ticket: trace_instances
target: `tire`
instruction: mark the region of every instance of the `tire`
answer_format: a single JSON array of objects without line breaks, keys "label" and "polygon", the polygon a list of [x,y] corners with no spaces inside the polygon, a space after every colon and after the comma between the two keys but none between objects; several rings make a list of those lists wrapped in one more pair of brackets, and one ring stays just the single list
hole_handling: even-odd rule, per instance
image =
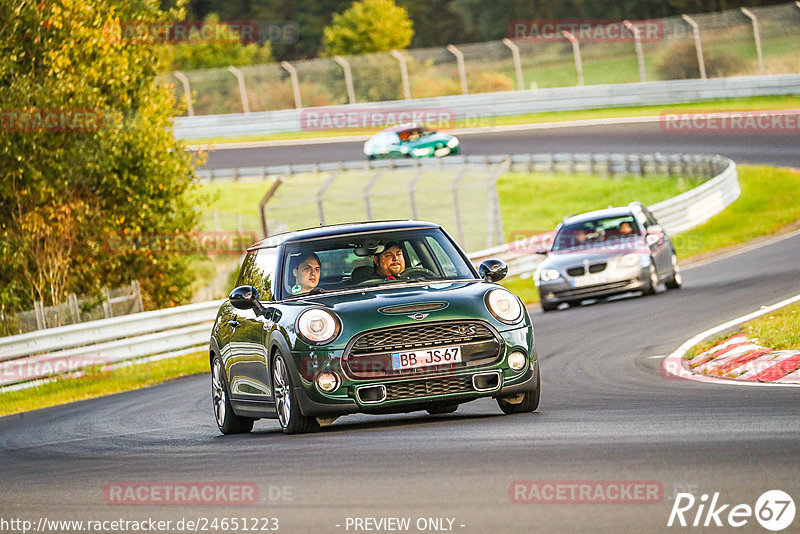
[{"label": "tire", "polygon": [[658,277],[656,269],[655,264],[651,258],[649,270],[649,278],[646,286],[642,292],[646,295],[652,295],[656,294],[657,290],[658,282]]},{"label": "tire", "polygon": [[237,416],[233,411],[230,401],[227,384],[220,357],[215,355],[212,361],[212,400],[216,422],[221,433],[227,435],[241,433],[246,433],[251,432],[255,419]]},{"label": "tire", "polygon": [[279,424],[285,434],[297,434],[315,431],[319,429],[319,424],[315,418],[303,416],[295,397],[292,381],[291,373],[285,360],[279,353],[273,360],[273,388]]},{"label": "tire", "polygon": [[431,407],[426,410],[429,414],[434,415],[447,414],[451,413],[456,412],[459,406],[458,404],[453,404],[451,405],[440,405]]},{"label": "tire", "polygon": [[672,264],[672,272],[671,276],[665,284],[668,289],[680,289],[682,285],[682,275],[678,263],[676,254],[673,252],[671,260]]},{"label": "tire", "polygon": [[540,378],[539,363],[537,360],[536,365],[536,389],[525,392],[522,402],[515,404],[510,403],[501,398],[497,398],[497,402],[500,409],[506,414],[529,413],[535,411],[538,407],[540,399],[540,393],[541,389]]}]

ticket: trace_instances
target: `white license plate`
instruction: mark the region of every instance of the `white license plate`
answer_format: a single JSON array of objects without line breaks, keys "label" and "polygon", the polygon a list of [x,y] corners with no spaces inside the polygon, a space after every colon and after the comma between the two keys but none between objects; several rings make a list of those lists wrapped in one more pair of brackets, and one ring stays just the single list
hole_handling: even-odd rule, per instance
[{"label": "white license plate", "polygon": [[433,366],[444,365],[461,362],[462,358],[461,350],[459,346],[452,346],[425,350],[397,352],[391,354],[393,370],[401,370]]},{"label": "white license plate", "polygon": [[593,285],[606,283],[608,281],[608,277],[606,273],[598,273],[596,274],[589,274],[575,278],[573,281],[573,287],[581,287]]}]

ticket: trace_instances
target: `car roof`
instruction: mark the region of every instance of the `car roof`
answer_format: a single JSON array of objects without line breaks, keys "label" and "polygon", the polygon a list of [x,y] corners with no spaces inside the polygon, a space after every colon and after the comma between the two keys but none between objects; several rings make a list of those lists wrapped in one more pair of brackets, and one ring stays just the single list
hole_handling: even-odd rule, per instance
[{"label": "car roof", "polygon": [[624,207],[615,207],[597,210],[592,211],[566,217],[563,222],[565,224],[570,224],[583,222],[596,219],[616,217],[632,214],[636,208],[635,206],[628,206]]},{"label": "car roof", "polygon": [[391,221],[376,221],[340,224],[314,227],[273,235],[252,245],[248,250],[278,246],[282,243],[354,234],[398,230],[407,230],[425,228],[440,228],[440,225],[428,221],[412,220],[393,220]]}]

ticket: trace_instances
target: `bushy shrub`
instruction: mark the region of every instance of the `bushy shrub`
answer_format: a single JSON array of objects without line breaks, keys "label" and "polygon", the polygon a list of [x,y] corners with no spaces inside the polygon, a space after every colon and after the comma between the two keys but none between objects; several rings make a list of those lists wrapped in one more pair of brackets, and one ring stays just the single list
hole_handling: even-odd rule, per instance
[{"label": "bushy shrub", "polygon": [[507,91],[514,89],[514,83],[511,78],[499,72],[483,71],[470,75],[468,72],[468,88],[471,93],[481,93]]},{"label": "bushy shrub", "polygon": [[[691,79],[700,78],[700,73],[695,45],[693,41],[689,42],[675,42],[668,47],[664,55],[656,68],[658,74],[661,79]],[[720,77],[732,75],[743,68],[743,60],[727,52],[708,50],[704,50],[704,60],[707,77]]]}]

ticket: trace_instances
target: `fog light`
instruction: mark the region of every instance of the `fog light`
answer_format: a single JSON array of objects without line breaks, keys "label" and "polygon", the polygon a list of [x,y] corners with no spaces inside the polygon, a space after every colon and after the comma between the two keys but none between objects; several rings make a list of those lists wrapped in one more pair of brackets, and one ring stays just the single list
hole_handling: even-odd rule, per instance
[{"label": "fog light", "polygon": [[339,387],[340,383],[338,376],[334,373],[330,372],[322,372],[317,376],[316,381],[319,388],[323,391],[329,393],[335,391]]},{"label": "fog light", "polygon": [[508,358],[508,363],[510,368],[515,371],[519,371],[523,369],[527,362],[527,358],[522,352],[516,351],[510,354]]}]

